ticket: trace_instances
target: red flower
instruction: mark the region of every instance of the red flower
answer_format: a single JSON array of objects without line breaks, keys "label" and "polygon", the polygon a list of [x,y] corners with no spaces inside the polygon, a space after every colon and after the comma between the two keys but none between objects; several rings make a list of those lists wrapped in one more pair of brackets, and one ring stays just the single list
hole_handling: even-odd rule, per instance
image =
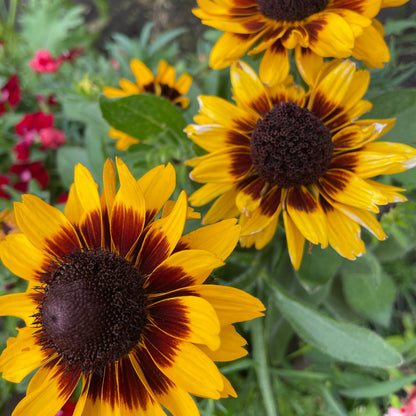
[{"label": "red flower", "polygon": [[42,151],[50,148],[56,149],[65,143],[66,138],[64,132],[58,129],[53,128],[49,126],[48,128],[44,128],[40,130],[39,135],[39,141],[43,144]]},{"label": "red flower", "polygon": [[26,114],[19,123],[15,126],[15,130],[16,134],[22,137],[27,138],[28,136],[32,136],[36,133],[39,133],[41,129],[45,128],[49,128],[53,126],[54,122],[54,118],[53,114],[47,114],[40,111],[39,112]]},{"label": "red flower", "polygon": [[10,180],[9,177],[4,175],[0,175],[0,198],[6,199],[10,199],[10,196],[3,188],[4,185],[9,185]]},{"label": "red flower", "polygon": [[42,162],[38,161],[37,162],[17,164],[11,166],[9,170],[10,172],[15,174],[19,176],[19,181],[15,182],[12,186],[17,190],[21,192],[27,192],[28,188],[28,184],[30,180],[35,179],[39,184],[42,189],[43,189],[48,185],[49,181],[49,175],[46,169],[43,167]]},{"label": "red flower", "polygon": [[17,106],[21,99],[21,90],[19,84],[18,75],[14,74],[4,85],[1,89],[0,102],[0,116],[6,111],[6,103],[13,109]]},{"label": "red flower", "polygon": [[36,72],[45,73],[52,73],[57,71],[63,61],[62,57],[58,57],[57,59],[54,59],[48,50],[38,50],[33,58],[29,63],[30,67]]},{"label": "red flower", "polygon": [[84,48],[76,47],[62,53],[58,59],[62,59],[62,61],[72,61],[77,58],[82,54]]},{"label": "red flower", "polygon": [[30,151],[30,146],[33,142],[33,139],[29,138],[28,139],[24,139],[20,141],[20,142],[16,144],[13,150],[16,154],[16,160],[21,162],[22,161],[26,161],[29,159]]}]

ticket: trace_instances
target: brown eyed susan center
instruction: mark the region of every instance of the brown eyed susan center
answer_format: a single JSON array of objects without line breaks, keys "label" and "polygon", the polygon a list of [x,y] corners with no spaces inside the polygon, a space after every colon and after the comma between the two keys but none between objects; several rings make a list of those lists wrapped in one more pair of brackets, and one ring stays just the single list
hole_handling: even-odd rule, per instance
[{"label": "brown eyed susan center", "polygon": [[325,174],[330,165],[333,153],[334,146],[332,142],[332,136],[329,130],[320,119],[307,109],[299,107],[294,103],[282,103],[277,105],[267,113],[263,119],[258,120],[251,136],[251,158],[259,176],[267,182],[278,185],[283,188],[296,187],[313,183]]},{"label": "brown eyed susan center", "polygon": [[40,327],[40,343],[47,349],[53,349],[60,355],[66,365],[81,369],[84,374],[95,372],[101,373],[107,364],[115,362],[130,352],[140,339],[142,331],[146,323],[145,304],[146,300],[143,289],[143,279],[139,272],[125,259],[107,250],[95,249],[97,250],[83,250],[72,253],[50,273],[46,275],[48,283],[44,289],[44,295],[39,307],[39,311],[36,317]]},{"label": "brown eyed susan center", "polygon": [[327,6],[328,0],[257,0],[257,3],[262,14],[268,18],[280,21],[296,21],[304,19],[314,14],[324,10]]}]

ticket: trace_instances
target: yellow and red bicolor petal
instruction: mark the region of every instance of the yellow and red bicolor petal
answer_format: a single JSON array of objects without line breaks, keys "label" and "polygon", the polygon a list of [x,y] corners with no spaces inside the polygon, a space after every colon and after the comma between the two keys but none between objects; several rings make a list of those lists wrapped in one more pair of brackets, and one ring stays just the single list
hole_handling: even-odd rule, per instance
[{"label": "yellow and red bicolor petal", "polygon": [[235,188],[233,188],[221,195],[212,205],[205,216],[204,215],[203,223],[206,224],[214,223],[222,219],[228,219],[238,217],[240,213],[235,203],[235,199],[239,191]]},{"label": "yellow and red bicolor petal", "polygon": [[319,185],[323,194],[338,202],[365,210],[369,210],[375,213],[379,212],[378,205],[383,205],[388,202],[385,196],[354,173],[344,169],[330,169],[324,176],[319,179]]},{"label": "yellow and red bicolor petal", "polygon": [[140,92],[143,91],[144,87],[154,82],[155,78],[153,74],[150,70],[143,62],[136,59],[132,59],[130,63],[130,67],[136,80],[138,87],[139,85]]},{"label": "yellow and red bicolor petal", "polygon": [[74,173],[74,188],[78,201],[82,208],[83,213],[78,223],[75,223],[80,232],[87,247],[96,248],[101,246],[103,226],[102,221],[100,197],[98,191],[98,187],[89,171],[82,164],[77,164]]},{"label": "yellow and red bicolor petal", "polygon": [[223,382],[220,373],[212,360],[208,357],[196,346],[188,342],[184,342],[172,337],[153,326],[143,334],[143,339],[145,347],[154,362],[160,371],[177,385],[192,394],[197,396],[216,399],[221,398],[219,393],[223,388]]},{"label": "yellow and red bicolor petal", "polygon": [[395,124],[395,118],[389,119],[376,119],[358,120],[354,121],[352,125],[360,127],[369,137],[367,141],[369,142],[373,141],[387,133]]},{"label": "yellow and red bicolor petal", "polygon": [[217,350],[220,346],[220,325],[215,310],[207,301],[200,297],[194,296],[179,296],[160,300],[155,299],[148,307],[149,319],[154,326],[170,336],[179,340],[199,344],[204,344],[211,350]]},{"label": "yellow and red bicolor petal", "polygon": [[30,243],[44,251],[53,257],[62,258],[81,247],[81,243],[73,226],[61,211],[49,205],[34,195],[22,195],[22,203],[15,202],[15,210],[16,220],[20,229],[26,236]]},{"label": "yellow and red bicolor petal", "polygon": [[347,150],[357,149],[361,147],[364,143],[370,140],[370,136],[369,131],[365,132],[365,130],[359,126],[353,124],[345,127],[331,137],[335,147],[335,152]]},{"label": "yellow and red bicolor petal", "polygon": [[177,201],[171,213],[167,216],[154,221],[148,228],[139,253],[136,264],[144,275],[150,275],[156,267],[170,256],[177,244],[183,232],[187,214],[187,200],[185,192],[181,191]]},{"label": "yellow and red bicolor petal", "polygon": [[290,217],[288,213],[284,209],[283,214],[283,218],[289,255],[293,266],[297,271],[300,267],[304,252],[305,238]]},{"label": "yellow and red bicolor petal", "polygon": [[350,10],[368,18],[371,18],[377,15],[380,9],[381,5],[381,0],[358,0],[360,1],[352,0],[354,1],[346,0],[334,0],[331,4],[331,8],[337,8]]},{"label": "yellow and red bicolor petal", "polygon": [[198,96],[198,100],[200,108],[200,113],[208,117],[217,124],[244,134],[251,134],[252,131],[259,117],[254,116],[253,114],[229,102],[222,98],[213,96]]},{"label": "yellow and red bicolor petal", "polygon": [[84,213],[83,208],[76,192],[75,188],[75,184],[73,183],[70,188],[68,195],[67,201],[65,205],[64,213],[68,220],[73,224],[78,225]]},{"label": "yellow and red bicolor petal", "polygon": [[328,237],[329,243],[339,254],[348,259],[352,260],[365,252],[365,245],[361,238],[360,225],[356,222],[335,208],[322,198],[321,201],[327,219],[328,229]]},{"label": "yellow and red bicolor petal", "polygon": [[224,260],[229,256],[237,244],[241,228],[237,223],[237,219],[228,219],[199,228],[181,237],[175,250],[192,250],[192,249],[208,251],[212,253],[219,259]]},{"label": "yellow and red bicolor petal", "polygon": [[354,45],[354,34],[350,26],[342,17],[335,13],[326,10],[325,12],[317,13],[312,16],[307,23],[302,24],[309,36],[308,39],[308,45],[300,45],[303,46],[308,46],[315,53],[323,57],[343,58],[349,56]]},{"label": "yellow and red bicolor petal", "polygon": [[260,32],[256,34],[240,34],[228,32],[225,32],[218,40],[211,51],[210,58],[210,66],[214,69],[220,69],[225,68],[242,57],[253,44],[258,41],[263,34]]},{"label": "yellow and red bicolor petal", "polygon": [[141,233],[145,223],[146,213],[145,199],[141,190],[136,180],[132,175],[125,164],[120,159],[116,159],[117,166],[120,182],[120,187],[115,197],[112,209],[110,222],[112,242],[118,254],[123,257],[129,257]]},{"label": "yellow and red bicolor petal", "polygon": [[287,77],[289,73],[289,55],[288,50],[281,44],[280,40],[278,40],[266,50],[264,55],[261,61],[259,71],[260,79],[265,83],[270,85],[282,83]]},{"label": "yellow and red bicolor petal", "polygon": [[393,7],[402,5],[408,2],[410,0],[381,0],[381,8],[389,7]]},{"label": "yellow and red bicolor petal", "polygon": [[55,415],[69,399],[76,387],[80,378],[81,374],[80,370],[71,370],[59,363],[58,358],[41,367],[32,378],[27,389],[26,395],[19,403],[13,412],[14,416],[39,415]]},{"label": "yellow and red bicolor petal", "polygon": [[37,304],[34,298],[30,296],[30,293],[25,292],[23,293],[19,293],[4,295],[0,297],[0,316],[7,316],[9,315],[18,317],[24,320],[27,327],[33,323],[33,316],[36,310]]},{"label": "yellow and red bicolor petal", "polygon": [[287,80],[290,81],[283,84],[277,84],[269,86],[269,94],[273,103],[288,102],[292,102],[296,104],[300,107],[305,107],[306,99],[306,94],[302,87],[300,87],[293,83],[293,79],[290,75]]},{"label": "yellow and red bicolor petal", "polygon": [[103,90],[104,95],[108,98],[115,98],[124,97],[128,95],[126,92],[121,89],[113,87],[105,87]]},{"label": "yellow and red bicolor petal", "polygon": [[191,172],[190,176],[194,181],[202,183],[208,182],[223,183],[232,183],[241,180],[252,168],[252,162],[250,154],[250,148],[245,146],[234,146],[213,152],[195,159],[188,160],[187,164],[191,166],[197,164]]},{"label": "yellow and red bicolor petal", "polygon": [[144,347],[136,347],[130,354],[130,359],[139,377],[143,382],[150,394],[159,402],[171,412],[173,416],[200,416],[195,404],[188,392],[178,386],[163,373],[159,369],[154,362],[148,352]]},{"label": "yellow and red bicolor petal", "polygon": [[33,245],[23,233],[12,233],[7,235],[0,245],[0,257],[4,265],[16,275],[33,283],[40,284],[42,280],[42,276],[50,264],[50,257]]},{"label": "yellow and red bicolor petal", "polygon": [[322,249],[326,247],[328,242],[327,235],[327,226],[325,216],[319,203],[306,187],[302,186],[301,187],[289,189],[285,200],[285,208],[290,217],[302,235],[308,240],[314,244],[321,244]]},{"label": "yellow and red bicolor petal", "polygon": [[309,86],[313,85],[318,74],[324,62],[322,56],[315,53],[310,49],[297,46],[295,49],[295,58],[297,67],[303,79]]},{"label": "yellow and red bicolor petal", "polygon": [[278,216],[282,207],[282,199],[283,201],[282,189],[277,186],[273,186],[262,198],[259,207],[252,212],[245,209],[240,217],[241,233],[243,236],[259,232],[265,228],[272,220],[276,216]]},{"label": "yellow and red bicolor petal", "polygon": [[157,214],[172,194],[175,188],[176,180],[176,175],[175,170],[170,163],[165,166],[161,165],[150,170],[137,181],[138,184],[143,193],[146,203],[146,224],[150,222]]},{"label": "yellow and red bicolor petal", "polygon": [[256,175],[253,175],[242,180],[238,185],[239,192],[236,198],[236,204],[241,213],[248,216],[256,210],[259,206],[262,201],[264,194],[268,187],[263,179]]},{"label": "yellow and red bicolor petal", "polygon": [[216,362],[223,362],[232,361],[240,358],[248,354],[247,349],[241,348],[247,344],[245,339],[237,332],[233,325],[226,325],[221,327],[220,336],[221,343],[218,349],[213,351],[204,345],[198,345],[199,348],[211,359]]},{"label": "yellow and red bicolor petal", "polygon": [[[331,12],[335,13],[342,17],[348,24],[353,32],[355,38],[363,33],[363,28],[370,26],[372,22],[371,18],[359,13],[359,12],[345,8],[334,8],[331,5]],[[372,2],[373,5],[376,2]]]},{"label": "yellow and red bicolor petal", "polygon": [[205,124],[201,125],[193,124],[187,126],[184,130],[188,135],[196,144],[209,152],[217,151],[222,148],[233,146],[250,146],[250,140],[248,136],[226,127],[214,124]]},{"label": "yellow and red bicolor petal", "polygon": [[223,265],[223,261],[211,252],[205,250],[191,249],[175,252],[159,265],[151,274],[145,283],[145,287],[148,293],[157,294],[165,293],[183,287],[190,286],[196,284],[202,284],[214,269]]},{"label": "yellow and red bicolor petal", "polygon": [[243,291],[232,287],[215,285],[198,285],[190,287],[191,293],[195,293],[210,303],[214,308],[218,316],[221,326],[222,327],[237,322],[247,321],[258,317],[263,316],[264,306],[258,299]]},{"label": "yellow and red bicolor petal", "polygon": [[27,327],[23,328],[18,328],[18,333],[17,337],[10,337],[7,341],[7,346],[3,351],[0,357],[0,372],[2,372],[2,377],[7,380],[15,383],[19,383],[29,374],[34,370],[42,365],[47,359],[47,355],[35,341],[33,333],[35,329],[31,327]]},{"label": "yellow and red bicolor petal", "polygon": [[354,47],[352,52],[352,56],[357,59],[362,60],[370,68],[382,68],[384,64],[390,60],[390,55],[389,50],[383,38],[383,36],[378,29],[379,22],[374,19],[372,25],[364,28],[363,33],[355,39]]},{"label": "yellow and red bicolor petal", "polygon": [[231,66],[231,79],[233,90],[233,95],[237,106],[245,108],[248,112],[253,112],[254,117],[259,118],[268,112],[273,106],[267,94],[264,86],[254,71],[242,61],[239,61]]}]

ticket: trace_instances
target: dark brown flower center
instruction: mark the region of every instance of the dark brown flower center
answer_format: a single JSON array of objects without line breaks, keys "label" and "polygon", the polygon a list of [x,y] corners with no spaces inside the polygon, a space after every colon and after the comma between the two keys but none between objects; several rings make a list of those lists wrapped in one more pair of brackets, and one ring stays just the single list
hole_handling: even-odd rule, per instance
[{"label": "dark brown flower center", "polygon": [[107,364],[115,362],[130,352],[140,339],[142,331],[146,323],[145,306],[145,299],[143,288],[143,279],[139,272],[125,259],[106,250],[79,251],[71,254],[48,276],[43,298],[39,306],[39,311],[36,317],[41,329],[40,334],[40,342],[46,348],[55,350],[62,358],[66,365],[81,369],[84,374],[92,372],[102,372]]},{"label": "dark brown flower center", "polygon": [[251,158],[259,176],[267,182],[278,185],[283,188],[296,187],[311,184],[324,175],[330,165],[333,153],[334,146],[332,142],[332,136],[329,130],[322,121],[306,108],[302,108],[290,102],[278,104],[261,119],[257,123],[252,133],[251,140]]},{"label": "dark brown flower center", "polygon": [[325,9],[329,0],[257,0],[257,3],[262,14],[268,18],[280,21],[296,21],[304,19],[312,15]]}]

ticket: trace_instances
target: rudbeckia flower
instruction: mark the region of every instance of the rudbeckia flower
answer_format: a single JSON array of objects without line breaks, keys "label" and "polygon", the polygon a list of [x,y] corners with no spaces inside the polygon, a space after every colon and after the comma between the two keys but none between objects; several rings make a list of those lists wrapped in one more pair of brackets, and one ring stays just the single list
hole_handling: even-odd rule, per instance
[{"label": "rudbeckia flower", "polygon": [[[156,77],[145,64],[137,59],[133,59],[130,63],[131,69],[136,80],[136,83],[126,79],[121,79],[119,83],[121,88],[105,87],[103,90],[104,95],[109,98],[124,97],[144,93],[153,94],[164,98],[183,109],[189,105],[189,99],[184,96],[188,91],[192,82],[192,78],[188,73],[182,74],[176,81],[176,73],[175,68],[169,65],[163,59],[159,63]],[[117,140],[116,147],[120,150],[127,150],[133,143],[138,143],[138,139],[111,127],[109,136]]]},{"label": "rudbeckia flower", "polygon": [[360,225],[365,227],[381,240],[387,237],[373,214],[379,211],[378,205],[406,200],[399,192],[404,190],[369,179],[376,176],[404,171],[416,164],[416,150],[404,144],[375,141],[393,126],[395,120],[356,120],[371,107],[371,103],[362,99],[369,82],[369,71],[356,71],[355,64],[347,60],[331,62],[323,66],[312,88],[307,92],[293,83],[290,76],[285,83],[272,86],[262,83],[253,70],[241,61],[230,68],[235,105],[219,97],[199,96],[200,110],[186,130],[190,138],[209,153],[186,162],[193,168],[190,175],[194,181],[206,184],[190,196],[191,205],[201,206],[217,198],[205,216],[204,222],[209,223],[224,218],[240,217],[242,246],[262,248],[272,239],[282,213],[290,257],[295,268],[300,268],[305,239],[324,248],[329,244],[344,257],[352,260],[366,250],[360,236]]},{"label": "rudbeckia flower", "polygon": [[235,0],[197,0],[199,7],[192,11],[205,24],[225,32],[217,42],[211,52],[210,61],[211,68],[218,69],[226,67],[241,57],[249,50],[250,55],[265,52],[260,65],[260,76],[264,82],[282,82],[289,71],[289,57],[288,50],[294,49],[298,68],[304,76],[307,67],[319,68],[323,57],[344,58],[351,56],[364,61],[368,67],[382,67],[390,58],[388,49],[384,39],[384,30],[380,22],[375,19],[381,8],[401,5],[409,0]]},{"label": "rudbeckia flower", "polygon": [[[182,235],[187,217],[196,217],[188,206],[185,192],[181,192],[176,202],[167,200],[175,188],[175,173],[171,165],[156,167],[136,181],[122,160],[116,160],[120,186],[117,191],[114,165],[109,161],[105,163],[101,197],[89,171],[80,164],[75,167],[75,178],[64,213],[31,195],[24,195],[21,203],[15,203],[15,215],[21,233],[10,234],[0,244],[0,259],[16,275],[28,281],[27,292],[0,297],[0,314],[17,316],[24,320],[26,326],[18,329],[18,337],[10,338],[0,358],[0,369],[5,379],[16,383],[38,368],[28,386],[26,395],[15,408],[12,416],[29,415],[53,416],[70,400],[78,400],[73,416],[132,415],[165,415],[164,407],[175,416],[200,414],[190,394],[215,399],[236,394],[228,380],[220,373],[213,361],[230,361],[245,355],[244,340],[233,327],[234,322],[249,320],[262,315],[263,305],[254,297],[238,289],[204,283],[214,268],[221,266],[238,241],[239,227],[234,220],[228,220]],[[80,383],[80,398],[72,396]]]}]

